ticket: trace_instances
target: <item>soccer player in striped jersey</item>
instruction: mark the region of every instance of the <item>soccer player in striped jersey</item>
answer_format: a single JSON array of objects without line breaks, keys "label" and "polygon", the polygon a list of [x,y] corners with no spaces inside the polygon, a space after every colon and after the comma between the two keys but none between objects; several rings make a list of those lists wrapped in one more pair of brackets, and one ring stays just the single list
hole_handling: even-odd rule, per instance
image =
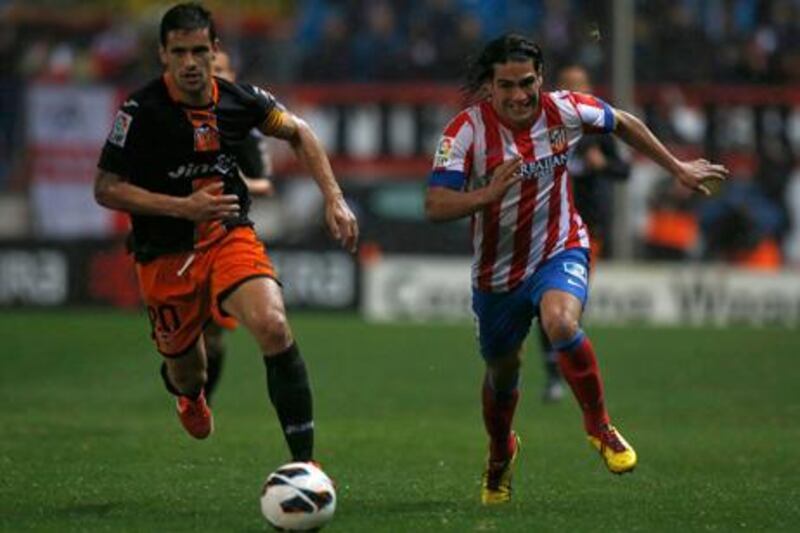
[{"label": "soccer player in striped jersey", "polygon": [[485,505],[510,501],[512,469],[520,444],[511,424],[519,396],[518,385],[521,352],[533,318],[537,316],[559,356],[559,365],[580,406],[588,442],[599,452],[609,471],[619,474],[633,470],[637,461],[636,453],[612,423],[605,405],[603,386],[593,346],[579,324],[588,293],[590,236],[573,203],[567,163],[575,144],[587,133],[613,133],[674,175],[683,185],[708,195],[707,181],[726,179],[728,169],[701,159],[686,162],[676,158],[639,119],[590,95],[568,91],[542,92],[542,49],[525,37],[509,33],[488,43],[471,65],[466,90],[474,104],[461,111],[446,127],[438,146],[428,186],[425,209],[429,220],[444,221],[470,216],[473,248],[472,293],[481,354],[487,365],[482,391],[484,424],[491,441],[480,497]]}]

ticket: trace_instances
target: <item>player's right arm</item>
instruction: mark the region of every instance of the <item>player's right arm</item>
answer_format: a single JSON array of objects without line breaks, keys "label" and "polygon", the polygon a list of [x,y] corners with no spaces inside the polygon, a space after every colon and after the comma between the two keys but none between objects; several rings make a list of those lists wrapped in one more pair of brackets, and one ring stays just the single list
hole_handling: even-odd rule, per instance
[{"label": "player's right arm", "polygon": [[164,216],[188,219],[196,222],[234,217],[239,214],[238,196],[234,195],[220,195],[224,184],[220,181],[210,184],[185,197],[174,196],[152,192],[128,182],[122,176],[100,169],[97,174],[94,186],[95,199],[101,205],[108,208],[139,215]]},{"label": "player's right arm", "polygon": [[503,198],[507,191],[521,179],[519,172],[522,160],[518,157],[500,164],[493,173],[486,187],[468,191],[456,190],[443,185],[429,184],[425,200],[425,214],[428,219],[436,222],[449,221],[468,216]]},{"label": "player's right arm", "polygon": [[428,219],[436,222],[453,220],[470,215],[503,198],[507,191],[520,180],[519,171],[521,164],[520,158],[505,161],[492,170],[492,174],[484,186],[467,190],[467,180],[473,166],[473,141],[474,129],[466,112],[462,112],[447,125],[441,138],[434,159],[433,170],[429,178],[425,201],[425,214]]}]

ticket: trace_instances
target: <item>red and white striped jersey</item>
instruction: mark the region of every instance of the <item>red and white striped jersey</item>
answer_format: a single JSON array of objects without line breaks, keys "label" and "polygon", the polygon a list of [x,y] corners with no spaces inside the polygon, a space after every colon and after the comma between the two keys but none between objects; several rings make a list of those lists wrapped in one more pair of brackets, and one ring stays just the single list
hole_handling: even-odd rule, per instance
[{"label": "red and white striped jersey", "polygon": [[460,112],[446,127],[437,148],[429,186],[442,186],[458,190],[472,190],[486,186],[494,169],[505,160],[519,156],[523,158],[522,171],[523,179],[512,187],[502,199],[473,214],[471,224],[473,249],[472,286],[484,291],[499,292],[511,290],[533,273],[543,262],[566,249],[589,246],[588,231],[573,203],[571,182],[567,172],[567,158],[584,133],[609,133],[615,128],[614,114],[609,105],[594,96],[567,91],[544,92],[540,94],[540,106],[531,129],[519,130],[502,123],[489,101],[485,100]]}]

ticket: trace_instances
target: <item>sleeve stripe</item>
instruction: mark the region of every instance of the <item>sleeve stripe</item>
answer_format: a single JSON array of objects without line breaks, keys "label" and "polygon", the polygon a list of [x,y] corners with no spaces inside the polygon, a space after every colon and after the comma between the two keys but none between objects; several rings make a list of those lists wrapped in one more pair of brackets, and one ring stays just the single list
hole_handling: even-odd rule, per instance
[{"label": "sleeve stripe", "polygon": [[607,133],[614,131],[615,127],[615,117],[611,108],[607,103],[601,100],[600,102],[603,108],[604,116],[604,126],[603,131]]},{"label": "sleeve stripe", "polygon": [[467,123],[472,127],[472,123],[469,116],[467,112],[461,112],[446,128],[444,132],[444,136],[456,137],[465,123]]},{"label": "sleeve stripe", "polygon": [[268,113],[264,120],[263,125],[263,130],[268,133],[274,133],[283,126],[285,118],[284,116],[284,112],[277,108],[278,107],[273,107]]},{"label": "sleeve stripe", "polygon": [[466,180],[466,177],[464,173],[460,171],[448,170],[436,170],[431,173],[428,180],[428,186],[437,186],[457,190],[461,190]]}]

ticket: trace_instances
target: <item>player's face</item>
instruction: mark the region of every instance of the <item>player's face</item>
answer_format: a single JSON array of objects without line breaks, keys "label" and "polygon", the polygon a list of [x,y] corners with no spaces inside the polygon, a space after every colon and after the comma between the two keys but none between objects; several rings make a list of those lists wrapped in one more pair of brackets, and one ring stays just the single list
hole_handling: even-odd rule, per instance
[{"label": "player's face", "polygon": [[516,126],[527,127],[531,125],[539,102],[539,94],[542,84],[542,75],[534,69],[533,61],[507,61],[509,62],[494,64],[494,73],[490,88],[490,94],[491,102],[498,115],[506,121]]},{"label": "player's face", "polygon": [[193,30],[174,30],[167,33],[166,44],[160,48],[160,58],[166,70],[171,76],[179,90],[190,100],[196,100],[206,95],[211,80],[212,64],[217,49],[217,44],[211,41],[208,28]]}]

